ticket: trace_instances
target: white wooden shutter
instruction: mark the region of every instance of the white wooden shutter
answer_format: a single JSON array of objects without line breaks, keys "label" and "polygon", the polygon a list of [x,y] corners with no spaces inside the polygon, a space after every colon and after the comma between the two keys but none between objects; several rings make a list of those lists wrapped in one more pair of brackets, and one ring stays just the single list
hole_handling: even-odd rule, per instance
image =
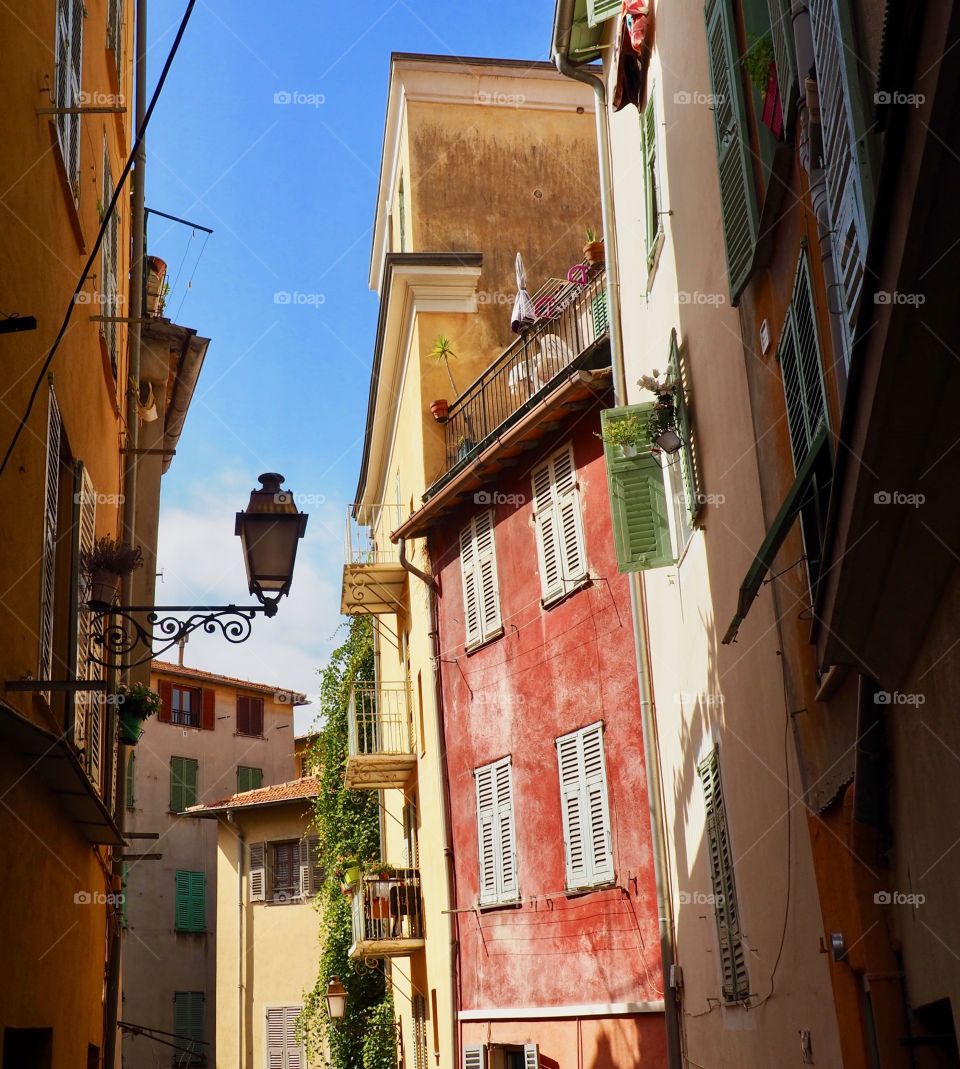
[{"label": "white wooden shutter", "polygon": [[562,594],[564,590],[559,535],[559,519],[554,497],[551,464],[548,462],[534,470],[532,477],[534,515],[542,600],[548,601]]},{"label": "white wooden shutter", "polygon": [[284,1069],[304,1069],[305,1061],[303,1049],[296,1036],[296,1021],[303,1007],[299,1006],[288,1006],[284,1008],[284,1041],[286,1061]]},{"label": "white wooden shutter", "polygon": [[299,850],[300,886],[301,897],[311,897],[319,891],[322,880],[322,872],[318,850],[319,840],[317,836],[307,836],[301,840]]},{"label": "white wooden shutter", "polygon": [[480,641],[482,635],[475,563],[475,551],[473,535],[473,521],[460,532],[460,548],[464,603],[465,645],[470,646]]},{"label": "white wooden shutter", "polygon": [[[55,104],[58,108],[78,107],[80,103],[82,60],[82,34],[85,12],[82,0],[58,0],[57,11]],[[57,132],[65,166],[75,198],[79,195],[80,114],[61,114],[56,117]]]},{"label": "white wooden shutter", "polygon": [[52,386],[49,393],[44,510],[42,535],[41,578],[41,592],[38,677],[50,680],[53,668],[55,576],[57,536],[61,433],[62,429],[60,412]]},{"label": "white wooden shutter", "polygon": [[302,838],[299,843],[299,891],[301,898],[307,898],[310,894],[310,855],[309,846],[307,838]]},{"label": "white wooden shutter", "polygon": [[265,858],[266,844],[262,842],[250,843],[249,850],[249,897],[251,902],[264,901],[266,887]]},{"label": "white wooden shutter", "polygon": [[[77,519],[77,529],[74,550],[81,563],[84,554],[91,551],[95,542],[96,498],[92,482],[82,462],[78,462],[78,477],[75,482],[79,496],[76,513]],[[88,657],[91,648],[92,618],[86,607],[86,597],[88,578],[82,573],[82,565],[78,575],[78,604],[77,635],[75,655],[75,673],[77,681],[90,678],[91,668]],[[92,694],[88,691],[78,690],[74,697],[74,744],[79,751],[87,752],[89,716]]]},{"label": "white wooden shutter", "polygon": [[478,841],[480,875],[480,904],[514,900],[518,893],[518,880],[516,862],[516,841],[513,803],[511,758],[506,757],[476,770]]},{"label": "white wooden shutter", "polygon": [[588,886],[613,879],[613,862],[602,735],[602,723],[599,722],[557,739],[557,745],[563,827],[566,852],[567,883],[569,887]]},{"label": "white wooden shutter", "polygon": [[532,475],[534,514],[541,579],[542,599],[546,602],[564,594],[574,585],[586,577],[587,567],[580,502],[572,450],[568,445],[534,471]]},{"label": "white wooden shutter", "polygon": [[463,582],[466,646],[494,637],[502,628],[497,573],[495,547],[493,509],[483,512],[472,518],[460,534],[461,568]]},{"label": "white wooden shutter", "polygon": [[493,766],[488,765],[475,771],[477,799],[478,842],[479,862],[479,899],[481,904],[497,901],[495,822],[494,783]]},{"label": "white wooden shutter", "polygon": [[266,1010],[267,1069],[286,1069],[284,1056],[285,1050],[285,1007],[271,1007]]},{"label": "white wooden shutter", "polygon": [[538,1045],[534,1043],[529,1043],[524,1045],[524,1069],[539,1069],[539,1058]]},{"label": "white wooden shutter", "polygon": [[486,1046],[482,1044],[478,1045],[464,1045],[462,1052],[462,1069],[486,1069]]}]

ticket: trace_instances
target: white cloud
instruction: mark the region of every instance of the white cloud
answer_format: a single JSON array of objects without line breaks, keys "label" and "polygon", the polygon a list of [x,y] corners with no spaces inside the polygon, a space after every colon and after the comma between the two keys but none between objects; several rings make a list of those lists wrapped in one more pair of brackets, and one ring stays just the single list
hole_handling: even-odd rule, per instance
[{"label": "white cloud", "polygon": [[[282,600],[275,618],[256,617],[249,640],[233,645],[217,631],[211,636],[195,630],[186,645],[184,663],[196,668],[306,693],[313,704],[296,710],[296,731],[303,732],[314,720],[319,680],[317,670],[343,635],[333,635],[343,619],[339,611],[345,506],[329,502],[311,505],[305,538],[300,543],[290,595]],[[255,601],[248,593],[240,541],[234,534],[234,515],[245,503],[250,490],[249,477],[231,470],[188,486],[180,496],[180,504],[161,508],[158,554],[157,600],[158,604],[245,605]],[[175,646],[162,659],[176,661],[177,651]]]}]

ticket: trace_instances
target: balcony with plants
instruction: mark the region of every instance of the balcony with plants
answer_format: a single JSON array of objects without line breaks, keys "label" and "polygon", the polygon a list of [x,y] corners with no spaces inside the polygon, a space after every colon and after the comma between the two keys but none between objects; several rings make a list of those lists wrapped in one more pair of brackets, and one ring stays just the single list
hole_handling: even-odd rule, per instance
[{"label": "balcony with plants", "polygon": [[348,709],[348,752],[344,785],[351,789],[366,790],[402,788],[416,764],[411,714],[410,686],[406,683],[357,682],[351,692]]},{"label": "balcony with plants", "polygon": [[352,897],[351,909],[353,941],[348,956],[356,958],[407,956],[424,946],[424,926],[420,876],[417,869],[395,867],[378,861],[349,885],[348,890]]}]

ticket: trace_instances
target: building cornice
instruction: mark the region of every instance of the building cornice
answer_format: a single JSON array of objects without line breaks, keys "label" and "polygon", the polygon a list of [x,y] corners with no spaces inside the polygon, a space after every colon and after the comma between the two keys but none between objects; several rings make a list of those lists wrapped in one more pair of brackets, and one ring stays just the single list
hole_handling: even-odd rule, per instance
[{"label": "building cornice", "polygon": [[597,1018],[619,1016],[630,1016],[664,1012],[664,1000],[652,1000],[650,1001],[589,1004],[574,1004],[554,1006],[493,1008],[462,1010],[458,1012],[458,1019],[463,1022],[476,1022],[571,1018]]}]

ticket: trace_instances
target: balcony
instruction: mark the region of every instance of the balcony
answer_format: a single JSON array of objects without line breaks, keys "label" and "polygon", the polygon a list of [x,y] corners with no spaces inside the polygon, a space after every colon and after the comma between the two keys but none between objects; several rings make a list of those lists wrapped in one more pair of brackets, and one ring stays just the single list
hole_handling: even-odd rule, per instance
[{"label": "balcony", "polygon": [[484,450],[491,441],[499,437],[561,384],[572,369],[598,367],[610,361],[601,344],[608,336],[605,271],[600,267],[594,268],[584,284],[556,280],[551,287],[543,287],[533,301],[540,317],[533,326],[517,339],[451,405],[445,427],[445,468],[426,496],[433,495]]},{"label": "balcony", "polygon": [[412,733],[410,690],[407,683],[357,683],[351,692],[348,713],[348,754],[344,784],[349,789],[381,789],[402,788],[416,764]]},{"label": "balcony", "polygon": [[346,615],[379,614],[392,614],[404,609],[407,592],[407,573],[400,563],[398,547],[390,542],[389,534],[402,523],[402,510],[400,504],[349,505],[346,520],[345,560],[341,605],[341,612]]},{"label": "balcony", "polygon": [[407,956],[424,946],[423,912],[419,872],[415,869],[394,869],[389,876],[364,876],[352,893],[352,922],[353,942],[348,953],[351,958]]}]

